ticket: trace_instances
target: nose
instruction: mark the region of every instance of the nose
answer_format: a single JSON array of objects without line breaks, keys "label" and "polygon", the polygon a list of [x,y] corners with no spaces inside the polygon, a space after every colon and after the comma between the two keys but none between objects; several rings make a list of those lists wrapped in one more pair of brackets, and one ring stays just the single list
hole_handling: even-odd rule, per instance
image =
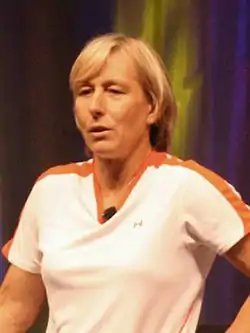
[{"label": "nose", "polygon": [[102,91],[98,90],[96,90],[92,95],[90,101],[89,107],[89,111],[94,118],[96,118],[104,114],[105,112],[105,104],[104,97]]}]

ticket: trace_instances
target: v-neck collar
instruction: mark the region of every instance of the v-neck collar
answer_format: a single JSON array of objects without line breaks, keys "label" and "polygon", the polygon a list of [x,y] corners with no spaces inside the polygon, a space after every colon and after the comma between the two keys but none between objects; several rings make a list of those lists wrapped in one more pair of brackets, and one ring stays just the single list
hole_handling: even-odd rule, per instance
[{"label": "v-neck collar", "polygon": [[[131,193],[134,188],[143,175],[145,171],[149,166],[153,166],[157,167],[161,165],[164,161],[166,158],[166,154],[163,152],[157,152],[153,150],[152,150],[148,156],[135,173],[132,179],[128,185],[122,200],[120,201],[116,207],[116,210],[119,211],[123,206],[127,200]],[[96,201],[97,211],[97,218],[99,223],[101,224],[105,223],[105,219],[103,217],[103,213],[104,209],[103,204],[103,200],[100,186],[96,177],[94,169],[94,160],[92,161],[93,165],[93,177],[94,193]]]}]

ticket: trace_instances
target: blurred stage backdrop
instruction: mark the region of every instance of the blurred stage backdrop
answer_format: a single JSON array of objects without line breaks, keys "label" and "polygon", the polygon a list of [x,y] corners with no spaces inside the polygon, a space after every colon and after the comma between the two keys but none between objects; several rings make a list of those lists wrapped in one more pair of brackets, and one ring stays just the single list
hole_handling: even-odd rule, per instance
[{"label": "blurred stage backdrop", "polygon": [[[68,76],[71,65],[87,39],[102,33],[113,31],[123,32],[135,36],[142,36],[156,48],[163,58],[170,72],[179,108],[179,117],[174,137],[173,152],[184,159],[191,158],[220,174],[235,186],[246,201],[250,203],[250,58],[250,0],[125,0],[27,1],[16,1],[12,0],[1,3],[0,20],[0,67],[1,71],[0,120],[1,138],[0,142],[1,166],[0,241],[1,245],[10,238],[17,223],[19,213],[36,177],[47,168],[53,165],[84,159],[84,150],[82,141],[75,128],[72,113],[72,101],[68,86]],[[200,321],[204,324],[225,324],[229,323],[250,291],[250,282],[232,268],[223,258],[218,258],[208,279],[204,305]],[[1,280],[7,267],[5,260],[1,258],[0,274]],[[42,321],[33,331],[42,333]]]}]

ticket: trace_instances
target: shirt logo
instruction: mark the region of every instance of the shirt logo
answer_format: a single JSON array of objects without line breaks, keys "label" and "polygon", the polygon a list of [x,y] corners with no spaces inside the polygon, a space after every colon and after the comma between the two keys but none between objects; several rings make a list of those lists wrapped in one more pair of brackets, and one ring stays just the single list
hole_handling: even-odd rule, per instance
[{"label": "shirt logo", "polygon": [[143,225],[143,221],[142,220],[139,222],[134,222],[133,227],[135,228],[144,226]]}]

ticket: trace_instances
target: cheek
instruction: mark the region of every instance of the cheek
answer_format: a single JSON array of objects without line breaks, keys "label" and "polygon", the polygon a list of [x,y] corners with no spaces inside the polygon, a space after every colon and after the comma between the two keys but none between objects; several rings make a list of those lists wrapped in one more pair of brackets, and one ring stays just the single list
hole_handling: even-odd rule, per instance
[{"label": "cheek", "polygon": [[146,106],[144,102],[144,101],[139,100],[135,100],[129,98],[122,101],[116,105],[113,109],[117,111],[112,115],[119,120],[123,121],[127,120],[135,119],[141,119],[141,120],[145,119],[146,115]]},{"label": "cheek", "polygon": [[147,125],[147,118],[148,108],[145,104],[145,103],[138,101],[140,102],[134,103],[132,104],[128,110],[127,114],[126,112],[126,117],[128,125],[131,127],[145,128]]},{"label": "cheek", "polygon": [[136,137],[141,137],[142,134],[147,132],[148,130],[147,119],[147,109],[143,103],[134,103],[128,106],[127,104],[126,110],[123,109],[116,118],[115,120],[117,129],[121,136],[124,140],[129,140]]},{"label": "cheek", "polygon": [[75,102],[74,109],[74,115],[76,124],[79,129],[84,129],[86,125],[87,117],[87,113],[84,108],[79,102]]}]

